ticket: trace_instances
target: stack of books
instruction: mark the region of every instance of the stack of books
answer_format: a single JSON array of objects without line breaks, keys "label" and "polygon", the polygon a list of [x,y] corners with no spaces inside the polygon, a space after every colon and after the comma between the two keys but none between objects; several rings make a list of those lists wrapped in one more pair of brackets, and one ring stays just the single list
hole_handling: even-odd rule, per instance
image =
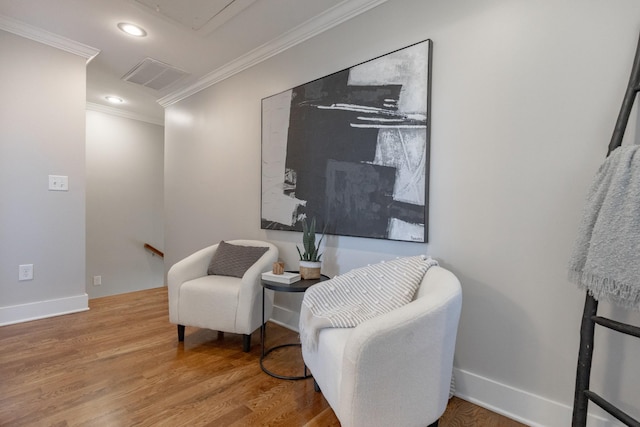
[{"label": "stack of books", "polygon": [[285,272],[282,274],[277,275],[272,272],[266,272],[262,274],[262,279],[264,280],[281,283],[290,284],[299,281],[301,278],[300,274],[298,273]]}]

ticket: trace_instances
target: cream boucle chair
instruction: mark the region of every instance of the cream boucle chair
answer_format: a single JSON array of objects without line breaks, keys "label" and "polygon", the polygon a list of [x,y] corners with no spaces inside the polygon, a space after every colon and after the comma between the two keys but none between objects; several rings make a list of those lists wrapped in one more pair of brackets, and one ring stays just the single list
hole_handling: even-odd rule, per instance
[{"label": "cream boucle chair", "polygon": [[450,390],[454,351],[462,299],[460,283],[452,273],[436,265],[427,271],[412,302],[395,310],[366,321],[353,328],[329,328],[320,330],[317,349],[302,348],[304,361],[314,378],[316,390],[320,390],[336,414],[343,427],[408,426],[421,426],[436,425],[446,408]]},{"label": "cream boucle chair", "polygon": [[[270,270],[278,257],[278,249],[270,243],[251,240],[233,240],[225,242],[235,248],[239,246],[266,247],[266,252],[252,265],[239,277],[225,275],[207,274],[213,257],[222,243],[210,246],[199,251],[174,264],[168,272],[168,289],[170,322],[178,325],[178,341],[184,341],[185,326],[192,326],[243,335],[243,351],[249,352],[251,344],[251,333],[262,325],[262,296],[261,273]],[[265,319],[270,319],[273,307],[273,291],[266,291],[265,296]]]}]

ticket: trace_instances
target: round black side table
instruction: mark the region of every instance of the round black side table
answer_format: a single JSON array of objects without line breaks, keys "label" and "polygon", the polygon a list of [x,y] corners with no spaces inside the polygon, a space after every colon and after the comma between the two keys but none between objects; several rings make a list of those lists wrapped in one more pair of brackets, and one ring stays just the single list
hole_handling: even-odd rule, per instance
[{"label": "round black side table", "polygon": [[272,372],[263,365],[263,361],[271,352],[284,347],[301,346],[300,342],[283,344],[266,349],[265,342],[265,332],[266,328],[265,311],[265,290],[268,289],[277,292],[297,293],[304,292],[313,285],[319,282],[330,279],[328,276],[323,275],[318,279],[302,279],[296,282],[289,284],[267,280],[262,280],[261,283],[263,287],[262,298],[262,316],[263,324],[261,330],[261,344],[262,350],[260,360],[260,364],[262,371],[273,377],[288,380],[300,380],[312,377],[305,364],[303,375],[299,376],[290,376],[282,375]]}]

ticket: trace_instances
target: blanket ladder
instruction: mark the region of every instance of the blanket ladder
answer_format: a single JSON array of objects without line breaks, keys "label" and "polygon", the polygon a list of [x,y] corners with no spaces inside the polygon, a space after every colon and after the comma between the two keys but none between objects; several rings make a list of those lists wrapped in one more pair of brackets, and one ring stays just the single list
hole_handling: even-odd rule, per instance
[{"label": "blanket ladder", "polygon": [[[587,411],[589,400],[596,404],[627,426],[640,427],[640,422],[618,408],[608,401],[589,389],[590,376],[593,354],[595,325],[603,326],[615,331],[640,338],[640,327],[627,324],[603,317],[597,316],[598,301],[587,292],[583,314],[580,335],[580,343],[577,370],[572,423],[572,427],[586,427]],[[631,74],[619,114],[608,149],[607,156],[622,144],[624,133],[635,101],[640,90],[640,39],[639,39]]]}]

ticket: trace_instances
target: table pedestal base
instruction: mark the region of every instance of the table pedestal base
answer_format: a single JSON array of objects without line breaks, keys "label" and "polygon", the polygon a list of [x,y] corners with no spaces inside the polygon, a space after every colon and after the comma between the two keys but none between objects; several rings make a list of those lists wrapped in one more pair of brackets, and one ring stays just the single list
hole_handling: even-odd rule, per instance
[{"label": "table pedestal base", "polygon": [[260,366],[262,371],[273,377],[280,379],[289,380],[301,380],[309,378],[312,376],[304,364],[304,371],[303,375],[299,376],[290,376],[282,375],[275,373],[264,366],[263,361],[270,353],[278,349],[286,347],[299,347],[302,345],[299,343],[287,343],[289,344],[284,344],[273,347],[267,350],[261,355],[260,362]]}]

